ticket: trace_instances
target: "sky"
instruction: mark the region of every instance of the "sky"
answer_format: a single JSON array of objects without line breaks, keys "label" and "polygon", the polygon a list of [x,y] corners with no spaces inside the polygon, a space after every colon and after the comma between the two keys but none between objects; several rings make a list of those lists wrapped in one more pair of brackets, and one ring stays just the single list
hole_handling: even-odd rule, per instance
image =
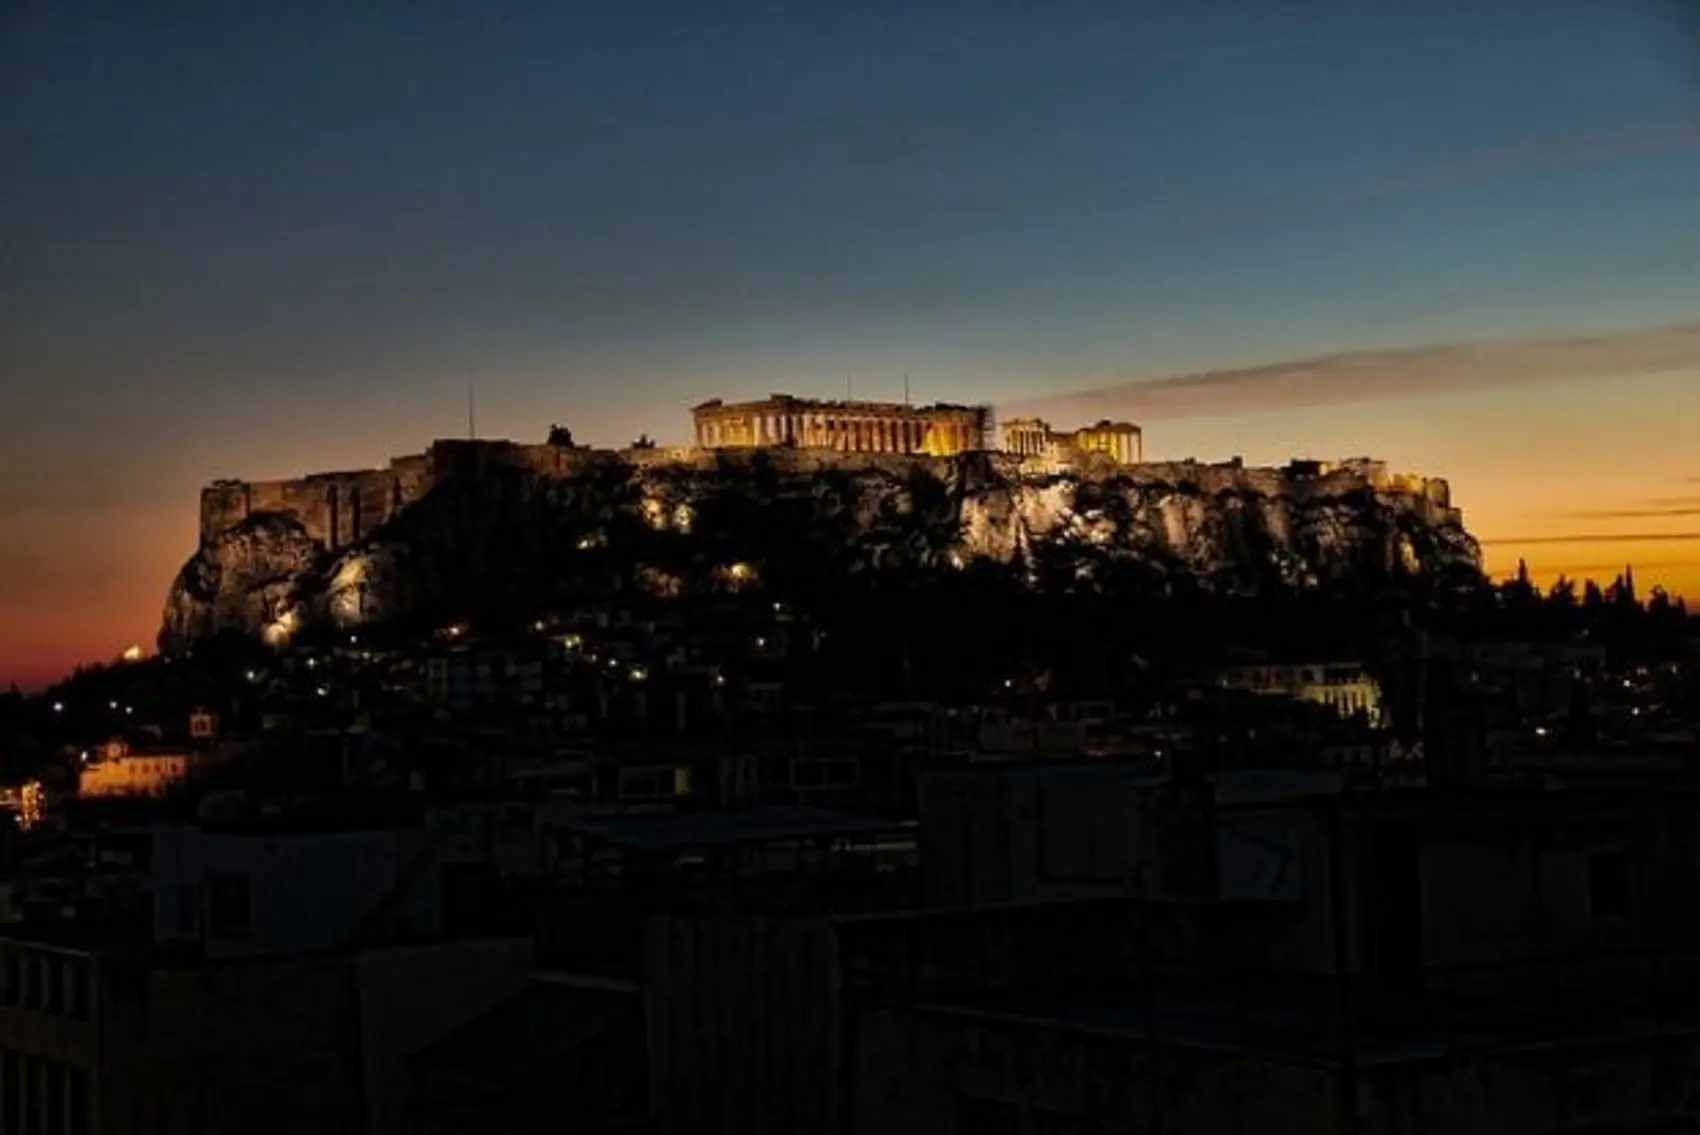
[{"label": "sky", "polygon": [[1373,457],[1448,480],[1493,569],[1610,576],[1633,561],[1638,579],[1700,596],[1700,101],[1700,5],[1691,0],[1274,0],[774,3],[697,0],[152,5],[16,0],[0,8],[0,676],[31,685],[155,635],[170,579],[195,547],[197,491],[208,480],[366,467],[464,431],[467,387],[476,389],[479,434],[537,441],[558,421],[592,444],[685,440],[693,402],[770,393],[899,398],[908,373],[916,400],[982,401],[1074,419],[1135,415],[1152,458]]}]

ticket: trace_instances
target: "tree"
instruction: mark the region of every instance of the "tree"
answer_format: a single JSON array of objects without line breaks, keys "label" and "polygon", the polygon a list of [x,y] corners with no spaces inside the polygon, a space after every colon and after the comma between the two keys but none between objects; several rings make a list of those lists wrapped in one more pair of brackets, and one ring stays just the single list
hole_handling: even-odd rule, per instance
[{"label": "tree", "polygon": [[572,431],[568,427],[557,424],[551,424],[546,443],[551,446],[570,449],[575,447]]},{"label": "tree", "polygon": [[1608,599],[1616,606],[1624,609],[1640,607],[1632,565],[1616,578],[1607,592]]}]

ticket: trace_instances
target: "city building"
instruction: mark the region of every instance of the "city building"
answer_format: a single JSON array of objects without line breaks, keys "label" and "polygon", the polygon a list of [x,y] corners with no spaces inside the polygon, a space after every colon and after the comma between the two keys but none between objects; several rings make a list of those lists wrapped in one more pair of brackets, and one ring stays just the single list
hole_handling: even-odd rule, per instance
[{"label": "city building", "polygon": [[763,401],[730,403],[715,399],[692,408],[696,444],[710,449],[785,445],[862,453],[915,454],[945,456],[992,448],[990,407],[943,404],[916,406],[905,403],[812,400],[776,393]]},{"label": "city building", "polygon": [[569,974],[538,972],[522,992],[408,1059],[407,1127],[409,1135],[480,1135],[498,1131],[510,1135],[572,1135],[576,1132],[631,1135],[655,1130],[648,1084],[648,1035],[644,992],[641,984],[606,979],[583,981]]},{"label": "city building", "polygon": [[83,762],[78,769],[77,796],[81,799],[112,797],[153,797],[162,796],[183,784],[189,775],[190,758],[186,753],[171,750],[133,749],[125,742],[118,740],[103,745],[95,759]]},{"label": "city building", "polygon": [[120,928],[71,924],[44,928],[10,927],[0,938],[0,1131],[47,1135],[136,1135],[168,1131],[176,1133],[359,1131],[399,1135],[405,1114],[408,1058],[524,988],[532,961],[531,942],[524,939],[472,939],[352,952],[315,952],[220,962],[139,941]]},{"label": "city building", "polygon": [[162,944],[192,945],[209,959],[334,949],[358,942],[430,939],[442,932],[440,874],[444,839],[435,838],[420,824],[350,830],[279,822],[221,830],[197,826],[156,828],[152,860],[154,940]]},{"label": "city building", "polygon": [[1102,761],[1045,760],[1022,762],[985,762],[962,768],[932,770],[922,774],[920,793],[921,864],[925,898],[930,905],[951,907],[1097,893],[1152,894],[1162,889],[1161,832],[1172,801],[1163,780],[1133,765]]},{"label": "city building", "polygon": [[364,1131],[400,1134],[403,1129],[408,1057],[525,990],[535,957],[531,935],[506,930],[453,934],[444,926],[441,878],[449,833],[414,824],[352,826],[329,813],[312,817],[262,812],[193,827],[156,827],[150,841],[151,907],[78,919],[26,920],[0,928],[0,1132],[48,1133]]},{"label": "city building", "polygon": [[[651,922],[645,946],[653,1088],[661,1130],[1012,1131],[1222,1131],[1427,1132],[1681,1129],[1700,1078],[1700,1055],[1693,1044],[1700,937],[1684,897],[1700,875],[1693,800],[1660,793],[1343,792],[1338,774],[1258,774],[1225,777],[1197,819],[1215,835],[1207,886],[1166,898],[1107,892],[860,912],[753,911],[671,915]],[[1082,786],[1078,823],[1095,828]]]},{"label": "city building", "polygon": [[1281,696],[1328,706],[1344,718],[1363,714],[1372,725],[1379,725],[1383,718],[1382,692],[1375,678],[1356,662],[1311,662],[1289,663],[1262,662],[1228,668],[1220,677],[1221,687],[1266,695]]}]

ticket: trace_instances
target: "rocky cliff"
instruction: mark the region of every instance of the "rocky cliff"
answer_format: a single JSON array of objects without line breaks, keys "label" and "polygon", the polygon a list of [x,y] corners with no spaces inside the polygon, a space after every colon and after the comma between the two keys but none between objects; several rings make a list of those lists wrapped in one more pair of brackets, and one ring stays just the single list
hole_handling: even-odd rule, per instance
[{"label": "rocky cliff", "polygon": [[332,549],[287,508],[263,508],[211,527],[170,588],[160,640],[167,648],[226,629],[281,638],[304,628],[357,625],[416,612],[453,611],[475,601],[541,606],[559,598],[633,588],[664,596],[727,585],[728,572],[763,576],[781,590],[860,573],[963,570],[978,560],[1023,566],[1064,564],[1080,578],[1129,568],[1158,587],[1182,580],[1205,587],[1244,590],[1333,586],[1391,571],[1430,576],[1477,572],[1480,554],[1440,480],[1395,475],[1367,460],[1332,468],[1307,462],[1280,469],[1186,463],[1058,467],[991,453],[942,459],[775,450],[734,456],[686,452],[580,455],[565,474],[499,464],[441,480],[359,539]]}]

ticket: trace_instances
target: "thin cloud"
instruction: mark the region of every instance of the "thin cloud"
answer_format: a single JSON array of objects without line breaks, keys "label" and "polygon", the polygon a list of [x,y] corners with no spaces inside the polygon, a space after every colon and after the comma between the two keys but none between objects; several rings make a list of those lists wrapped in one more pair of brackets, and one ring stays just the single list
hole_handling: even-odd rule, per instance
[{"label": "thin cloud", "polygon": [[[1625,568],[1635,566],[1621,561],[1578,562],[1572,563],[1563,561],[1551,562],[1544,561],[1536,562],[1530,561],[1528,565],[1530,569],[1544,575],[1561,575],[1578,584],[1589,579],[1605,581],[1623,572]],[[1647,573],[1653,576],[1668,576],[1673,569],[1682,570],[1692,565],[1662,563],[1635,569],[1639,573]],[[1496,578],[1513,578],[1517,568],[1510,566],[1488,573]]]},{"label": "thin cloud", "polygon": [[1700,321],[1596,335],[1467,342],[1324,355],[1284,362],[1167,377],[1018,402],[999,409],[1005,415],[1032,414],[1061,418],[1115,417],[1143,421],[1201,417],[1312,406],[1361,403],[1560,382],[1607,376],[1619,381],[1700,367]]},{"label": "thin cloud", "polygon": [[1628,534],[1588,533],[1482,539],[1477,542],[1483,546],[1598,544],[1637,543],[1675,543],[1700,541],[1700,532],[1682,532],[1678,533],[1632,533]]},{"label": "thin cloud", "polygon": [[1648,125],[1632,131],[1540,139],[1461,157],[1427,169],[1416,170],[1345,190],[1334,199],[1342,203],[1366,202],[1414,193],[1441,191],[1460,185],[1529,172],[1577,167],[1673,153],[1700,146],[1700,121]]},{"label": "thin cloud", "polygon": [[1567,519],[1588,522],[1598,522],[1692,517],[1700,516],[1700,503],[1692,505],[1621,509],[1588,510],[1564,514]]},{"label": "thin cloud", "polygon": [[[1700,495],[1690,494],[1648,497],[1622,508],[1588,509],[1554,514],[1558,521],[1587,523],[1700,516]],[[1700,483],[1700,477],[1678,477],[1680,483]]]}]

